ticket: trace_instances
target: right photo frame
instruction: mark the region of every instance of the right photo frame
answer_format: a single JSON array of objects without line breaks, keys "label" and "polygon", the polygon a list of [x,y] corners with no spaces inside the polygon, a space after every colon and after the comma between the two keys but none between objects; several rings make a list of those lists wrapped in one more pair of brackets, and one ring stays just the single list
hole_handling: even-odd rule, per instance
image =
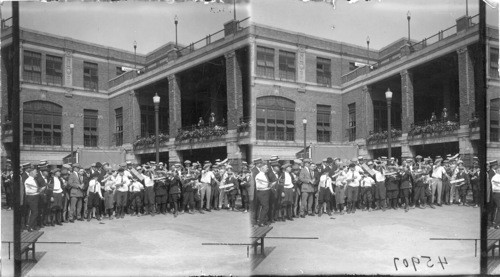
[{"label": "right photo frame", "polygon": [[382,274],[403,275],[498,274],[500,270],[500,212],[500,174],[496,174],[500,152],[500,101],[498,59],[498,3],[491,1],[437,1],[430,3],[422,1],[271,1],[253,0],[250,37],[251,119],[256,123],[251,125],[251,171],[254,190],[251,217],[252,243],[260,244],[261,251],[252,256],[251,271],[256,275]]}]

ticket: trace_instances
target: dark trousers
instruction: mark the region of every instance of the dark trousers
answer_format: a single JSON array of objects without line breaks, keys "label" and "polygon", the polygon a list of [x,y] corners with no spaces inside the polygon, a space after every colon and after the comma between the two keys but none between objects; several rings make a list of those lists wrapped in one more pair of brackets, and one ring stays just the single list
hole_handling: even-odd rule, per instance
[{"label": "dark trousers", "polygon": [[194,196],[193,191],[185,191],[183,194],[183,210],[185,210],[187,205],[189,205],[189,209],[192,210],[194,209]]},{"label": "dark trousers", "polygon": [[256,207],[260,207],[261,209],[259,213],[259,217],[258,222],[260,224],[265,224],[267,223],[267,219],[269,207],[269,202],[271,191],[269,190],[257,190],[256,193]]},{"label": "dark trousers", "polygon": [[34,228],[37,220],[38,219],[39,203],[40,196],[38,195],[26,195],[25,201],[25,205],[26,205],[29,212],[29,217],[28,224],[29,228]]},{"label": "dark trousers", "polygon": [[211,192],[211,207],[215,209],[218,209],[219,205],[219,197],[220,191],[218,187],[219,186],[214,186],[216,187],[212,187]]},{"label": "dark trousers", "polygon": [[379,201],[383,200],[384,202],[386,198],[386,190],[385,183],[383,182],[377,182],[375,186],[376,186],[376,190],[375,199]]},{"label": "dark trousers", "polygon": [[372,188],[370,187],[364,187],[360,189],[362,190],[361,191],[362,199],[364,207],[369,208],[371,208],[372,200],[373,202],[372,192]]},{"label": "dark trousers", "polygon": [[494,221],[493,220],[494,225],[500,225],[500,193],[494,193],[496,192],[492,193],[492,199],[491,199],[496,205],[496,210],[495,214]]},{"label": "dark trousers", "polygon": [[12,185],[8,184],[10,185],[4,185],[5,192],[6,198],[6,202],[7,208],[12,208],[13,206],[13,200],[12,196],[13,192]]},{"label": "dark trousers", "polygon": [[423,186],[417,186],[415,187],[414,188],[414,204],[422,206],[425,205],[425,187]]},{"label": "dark trousers", "polygon": [[446,204],[452,203],[453,201],[453,199],[450,199],[450,196],[451,186],[449,182],[450,181],[443,181],[442,196],[442,202]]},{"label": "dark trousers", "polygon": [[327,212],[330,213],[331,209],[330,204],[331,195],[331,191],[327,188],[320,187],[319,189],[318,200],[318,212],[321,213],[323,209],[323,203],[326,203],[327,208]]}]

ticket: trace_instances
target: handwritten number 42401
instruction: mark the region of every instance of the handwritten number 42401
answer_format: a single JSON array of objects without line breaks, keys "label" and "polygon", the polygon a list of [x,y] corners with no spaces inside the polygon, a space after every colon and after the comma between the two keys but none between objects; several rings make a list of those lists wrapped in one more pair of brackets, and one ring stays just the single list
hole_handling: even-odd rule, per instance
[{"label": "handwritten number 42401", "polygon": [[[433,268],[435,264],[433,262],[431,257],[429,256],[421,256],[420,259],[417,257],[412,257],[411,259],[411,263],[415,271],[417,271],[417,265],[421,264],[428,267],[429,268]],[[401,262],[405,269],[406,268],[410,267],[410,262],[406,259],[400,260],[400,258],[395,257],[393,261],[394,261],[394,265],[397,272],[401,267],[402,269]],[[437,264],[441,265],[441,266],[443,270],[446,268],[443,266],[448,264],[446,257],[441,257],[444,259],[442,259],[438,255],[438,259]],[[398,266],[399,263],[400,267],[399,269]]]}]

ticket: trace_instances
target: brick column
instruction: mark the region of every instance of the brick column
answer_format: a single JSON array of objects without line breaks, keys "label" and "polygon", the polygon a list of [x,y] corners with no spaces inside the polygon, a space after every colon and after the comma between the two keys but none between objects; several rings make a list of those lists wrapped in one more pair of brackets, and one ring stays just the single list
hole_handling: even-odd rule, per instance
[{"label": "brick column", "polygon": [[364,137],[367,137],[370,131],[374,131],[374,121],[373,117],[374,113],[373,108],[373,104],[371,87],[367,86],[363,86],[363,94],[365,105],[365,125],[364,127],[366,131],[366,136]]},{"label": "brick column", "polygon": [[174,74],[168,76],[169,100],[169,134],[170,138],[175,138],[177,134],[178,129],[182,127],[181,106],[181,94],[179,84],[179,78]]},{"label": "brick column", "polygon": [[460,104],[459,111],[460,121],[460,125],[468,125],[470,116],[475,110],[475,97],[474,74],[474,66],[469,52],[467,47],[464,47],[457,50],[458,58],[459,91]]},{"label": "brick column", "polygon": [[305,92],[306,74],[306,59],[305,50],[306,50],[304,45],[300,45],[298,46],[297,57],[297,68],[296,75],[297,81],[299,85],[299,92]]},{"label": "brick column", "polygon": [[408,133],[412,124],[414,123],[414,101],[413,78],[413,74],[407,70],[404,70],[400,72],[401,78],[401,89],[402,99],[401,97],[402,105],[402,111],[401,115],[402,119],[401,121],[402,125],[402,133]]},{"label": "brick column", "polygon": [[240,168],[241,164],[242,155],[241,152],[239,145],[237,143],[237,137],[235,133],[235,131],[230,131],[230,132],[226,141],[226,146],[227,158],[232,161],[231,162],[230,164],[234,167],[238,169]]},{"label": "brick column", "polygon": [[172,146],[172,147],[168,149],[169,157],[168,164],[169,162],[169,168],[172,164],[179,163],[180,163],[182,159],[182,155],[181,151],[177,151],[175,148],[175,146]]},{"label": "brick column", "polygon": [[228,109],[227,114],[227,118],[228,130],[232,130],[236,129],[241,117],[243,116],[243,106],[242,83],[242,76],[240,64],[237,53],[234,50],[225,54],[226,64],[226,76],[227,98],[227,105]]}]

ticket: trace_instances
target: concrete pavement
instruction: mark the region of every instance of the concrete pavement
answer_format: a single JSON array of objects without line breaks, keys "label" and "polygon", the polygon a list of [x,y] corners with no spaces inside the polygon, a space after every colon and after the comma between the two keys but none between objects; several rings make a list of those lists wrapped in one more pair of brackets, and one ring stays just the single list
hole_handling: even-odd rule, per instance
[{"label": "concrete pavement", "polygon": [[[357,211],[352,215],[328,215],[300,218],[293,221],[275,223],[267,236],[285,236],[319,237],[319,240],[300,240],[266,239],[267,258],[257,262],[253,274],[291,275],[310,274],[430,274],[434,275],[465,274],[479,274],[480,267],[479,262],[480,251],[478,247],[478,256],[474,258],[474,241],[434,241],[429,238],[480,238],[480,213],[478,208],[455,206],[438,207],[434,209],[412,209],[406,213],[402,209],[396,210],[368,212]],[[444,270],[438,262],[439,256],[444,263],[444,256],[448,264],[443,264]],[[416,264],[416,272],[412,262],[412,256]],[[430,262],[421,256],[430,256]],[[397,271],[394,264],[394,258],[400,258],[396,261]],[[405,267],[404,258],[409,264]]]},{"label": "concrete pavement", "polygon": [[[76,241],[82,243],[78,245],[50,244],[36,244],[36,250],[40,259],[25,276],[152,276],[221,275],[250,275],[250,260],[247,256],[246,246],[201,246],[204,242],[249,243],[249,213],[222,210],[203,214],[184,214],[174,218],[172,214],[164,215],[135,217],[127,216],[123,219],[103,220],[101,225],[97,220],[69,223],[60,226],[43,228],[44,234],[39,241]],[[2,210],[2,240],[11,240],[13,231],[12,224],[13,216],[11,211]],[[2,244],[2,276],[13,276],[13,260],[8,260],[8,244]]]}]

